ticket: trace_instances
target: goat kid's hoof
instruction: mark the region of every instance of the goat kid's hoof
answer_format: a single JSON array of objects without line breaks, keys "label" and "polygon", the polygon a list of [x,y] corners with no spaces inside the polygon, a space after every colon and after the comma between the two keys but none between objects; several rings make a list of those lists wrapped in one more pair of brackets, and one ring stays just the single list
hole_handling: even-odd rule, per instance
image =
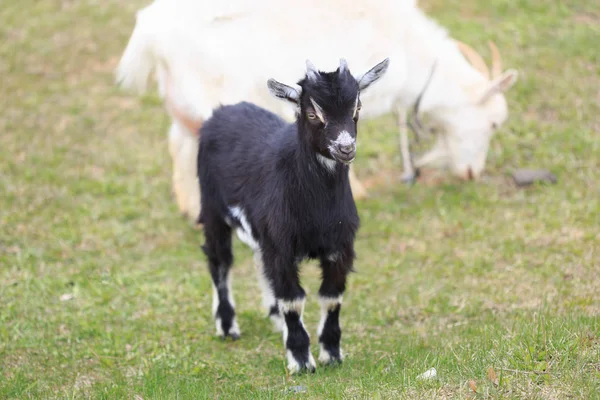
[{"label": "goat kid's hoof", "polygon": [[229,337],[234,341],[240,339],[240,330],[238,325],[236,321],[234,320],[228,331],[225,331],[223,327],[220,319],[216,319],[216,333],[217,337],[218,337],[224,341]]},{"label": "goat kid's hoof", "polygon": [[326,366],[333,366],[342,364],[343,356],[340,349],[337,353],[338,354],[333,354],[322,348],[320,353],[318,359],[320,363]]},{"label": "goat kid's hoof", "polygon": [[230,333],[228,334],[219,336],[223,341],[227,340],[228,337],[230,337],[232,341],[236,341],[240,339],[240,334],[236,333]]},{"label": "goat kid's hoof", "polygon": [[288,350],[288,363],[287,368],[290,374],[297,374],[305,372],[314,373],[316,369],[316,365],[314,359],[310,353],[309,354],[308,360],[304,361],[298,360],[293,357]]}]

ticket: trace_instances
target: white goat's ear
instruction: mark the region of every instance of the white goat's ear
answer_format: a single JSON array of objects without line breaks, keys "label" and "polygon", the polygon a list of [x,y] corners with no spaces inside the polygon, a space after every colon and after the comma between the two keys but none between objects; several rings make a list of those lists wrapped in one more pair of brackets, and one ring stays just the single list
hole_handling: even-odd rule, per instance
[{"label": "white goat's ear", "polygon": [[267,82],[267,85],[271,94],[278,98],[280,98],[291,102],[295,104],[299,104],[301,92],[296,89],[292,87],[279,82],[273,79],[269,79]]},{"label": "white goat's ear", "polygon": [[490,82],[482,95],[479,100],[479,104],[484,104],[492,96],[497,93],[505,92],[513,86],[516,82],[518,78],[518,72],[513,69],[509,69],[496,78]]},{"label": "white goat's ear", "polygon": [[356,77],[356,79],[359,85],[359,90],[361,91],[367,88],[373,83],[379,79],[384,75],[388,68],[389,64],[389,57],[384,60],[376,65],[368,71],[360,76]]}]

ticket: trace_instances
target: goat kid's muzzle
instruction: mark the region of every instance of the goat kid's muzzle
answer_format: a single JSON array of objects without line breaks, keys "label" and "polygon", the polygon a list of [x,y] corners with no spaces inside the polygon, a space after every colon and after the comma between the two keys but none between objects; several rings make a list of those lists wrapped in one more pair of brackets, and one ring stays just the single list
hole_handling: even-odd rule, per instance
[{"label": "goat kid's muzzle", "polygon": [[331,150],[332,156],[338,161],[345,164],[349,164],[353,162],[356,156],[356,143],[349,144],[336,144]]}]

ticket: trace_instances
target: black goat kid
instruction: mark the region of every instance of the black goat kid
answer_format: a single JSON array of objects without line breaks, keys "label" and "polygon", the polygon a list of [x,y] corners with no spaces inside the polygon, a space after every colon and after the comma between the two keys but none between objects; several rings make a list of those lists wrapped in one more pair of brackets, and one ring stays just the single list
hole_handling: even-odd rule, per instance
[{"label": "black goat kid", "polygon": [[390,62],[386,59],[359,77],[354,77],[343,59],[335,72],[319,72],[308,60],[306,76],[298,82],[298,89],[270,79],[267,86],[273,95],[291,102],[298,108],[296,124],[289,124],[271,112],[247,102],[219,107],[202,127],[198,161],[202,210],[200,220],[204,224],[205,242],[203,246],[214,285],[213,310],[218,335],[236,338],[241,334],[236,320],[230,282],[230,270],[233,261],[232,246],[232,230],[253,249],[264,301],[271,318],[282,329],[289,370],[294,373],[304,369],[314,371],[315,363],[309,349],[310,339],[302,321],[305,293],[299,282],[299,263],[306,258],[320,259],[323,280],[319,292],[321,316],[318,334],[321,349],[319,360],[325,363],[341,361],[339,316],[347,275],[353,268],[355,235],[360,223],[348,179],[349,164],[355,159],[356,149],[357,123],[361,106],[359,94],[384,74]]}]

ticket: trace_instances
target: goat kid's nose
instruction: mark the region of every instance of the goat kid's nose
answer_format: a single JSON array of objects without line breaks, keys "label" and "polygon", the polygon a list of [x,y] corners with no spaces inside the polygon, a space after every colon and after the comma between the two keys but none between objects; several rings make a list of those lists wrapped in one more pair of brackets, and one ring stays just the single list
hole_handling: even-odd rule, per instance
[{"label": "goat kid's nose", "polygon": [[355,151],[355,144],[349,144],[347,145],[342,145],[338,146],[338,150],[342,153],[346,155],[348,155]]}]

